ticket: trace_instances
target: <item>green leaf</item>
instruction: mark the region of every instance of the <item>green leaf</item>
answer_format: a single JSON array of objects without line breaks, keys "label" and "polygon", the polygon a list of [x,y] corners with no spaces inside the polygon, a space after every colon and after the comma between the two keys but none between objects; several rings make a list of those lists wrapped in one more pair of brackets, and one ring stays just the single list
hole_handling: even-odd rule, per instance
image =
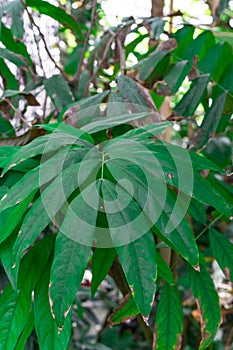
[{"label": "green leaf", "polygon": [[206,114],[199,130],[198,133],[196,144],[194,146],[194,151],[198,150],[199,149],[208,143],[208,141],[212,135],[216,132],[218,125],[221,119],[226,100],[227,94],[227,92],[223,92],[223,94],[213,101],[213,103],[210,108]]},{"label": "green leaf", "polygon": [[38,339],[39,346],[40,350],[46,350],[51,349],[62,350],[67,349],[68,344],[71,333],[71,320],[72,314],[71,310],[66,318],[63,328],[59,329],[51,313],[49,301],[49,274],[50,270],[48,265],[44,273],[39,280],[35,289],[34,298],[35,325],[36,332]]},{"label": "green leaf", "polygon": [[177,345],[181,343],[181,337],[183,326],[183,312],[180,295],[176,287],[175,286],[171,286],[166,282],[163,288],[161,297],[159,301],[158,306],[156,313],[155,319],[156,325],[156,333],[155,340],[156,346],[155,344],[154,350],[177,349]]},{"label": "green leaf", "polygon": [[159,17],[155,17],[150,20],[151,26],[151,30],[153,34],[153,37],[150,39],[159,40],[160,35],[163,33],[163,32],[165,24],[165,21]]},{"label": "green leaf", "polygon": [[17,80],[14,75],[6,64],[2,58],[0,60],[1,71],[0,74],[4,79],[6,83],[6,89],[18,89],[18,84]]},{"label": "green leaf", "polygon": [[66,80],[60,75],[53,75],[52,77],[45,80],[44,79],[44,84],[46,91],[48,95],[51,99],[54,105],[57,109],[61,111],[62,109],[72,102],[73,98],[70,88]]},{"label": "green leaf", "polygon": [[9,121],[5,119],[0,115],[0,130],[1,136],[5,137],[8,136],[14,136],[15,134],[15,133],[14,129]]},{"label": "green leaf", "polygon": [[55,179],[53,183],[46,188],[38,199],[34,203],[26,215],[12,250],[13,260],[16,265],[14,277],[17,281],[17,267],[23,251],[29,247],[46,227],[54,218],[59,209],[61,208],[74,190],[83,184],[86,179],[99,163],[98,160],[90,159],[89,164],[88,162],[82,163],[82,170],[85,174],[78,176],[80,169],[80,164],[74,164],[66,169]]},{"label": "green leaf", "polygon": [[158,277],[159,277],[166,280],[169,284],[175,284],[172,272],[170,268],[165,261],[161,256],[159,252],[157,250],[156,252],[156,257],[158,273]]},{"label": "green leaf", "polygon": [[11,51],[5,48],[0,48],[0,58],[6,59],[13,63],[18,67],[26,66],[27,64],[27,63],[26,59],[22,56]]},{"label": "green leaf", "polygon": [[14,291],[12,287],[8,285],[3,292],[0,298],[0,331],[1,335],[0,350],[14,350],[20,335],[27,323],[32,302],[32,292],[49,258],[55,237],[50,236],[37,243],[23,258],[19,273],[18,291]]},{"label": "green leaf", "polygon": [[142,119],[142,118],[146,117],[150,114],[149,110],[148,112],[136,113],[127,114],[116,117],[118,118],[112,117],[100,118],[95,121],[89,123],[82,127],[82,131],[83,130],[90,133],[91,134],[99,131],[108,129],[119,125],[126,124],[134,120]]},{"label": "green leaf", "polygon": [[[79,128],[93,120],[93,116],[100,116],[100,113],[99,106],[108,95],[109,91],[107,90],[103,92],[89,97],[84,98],[78,101],[76,101],[70,104],[63,109],[59,115],[59,122],[63,122],[64,117],[65,119],[67,124],[76,125],[74,126],[79,127]],[[72,112],[70,117],[69,112],[70,108]]]},{"label": "green leaf", "polygon": [[144,80],[148,79],[153,72],[156,67],[161,60],[168,54],[168,52],[163,50],[158,50],[151,54],[145,59],[141,61],[140,60],[139,76],[140,80]]},{"label": "green leaf", "polygon": [[17,38],[21,38],[22,37],[24,32],[22,17],[22,13],[24,9],[22,4],[20,0],[14,0],[1,5],[0,12],[0,32],[1,30],[1,26],[2,18],[4,14],[9,15],[11,16],[12,22],[12,31],[13,35]]},{"label": "green leaf", "polygon": [[231,46],[227,43],[222,42],[217,44],[211,48],[205,56],[199,63],[198,68],[202,74],[210,74],[211,78],[212,79],[218,82],[225,69],[231,64],[232,60],[232,53]]},{"label": "green leaf", "polygon": [[128,100],[135,105],[139,105],[144,106],[148,108],[148,106],[147,102],[145,98],[141,93],[139,89],[139,85],[132,79],[126,76],[122,75],[117,78],[118,87],[119,91],[120,92],[124,99]]},{"label": "green leaf", "polygon": [[181,59],[185,59],[184,52],[189,45],[193,42],[193,37],[195,29],[193,26],[189,25],[185,25],[172,36],[176,39],[176,40],[178,44],[177,48],[173,51],[172,55],[173,55],[176,61],[180,61]]},{"label": "green leaf", "polygon": [[62,123],[54,123],[50,124],[39,124],[38,126],[46,130],[47,131],[51,132],[66,133],[79,139],[85,140],[91,143],[92,144],[94,144],[94,141],[92,137],[87,133],[80,129],[78,129],[70,125],[69,125]]},{"label": "green leaf", "polygon": [[65,149],[59,152],[52,157],[48,160],[37,167],[33,169],[23,176],[23,178],[18,181],[1,200],[1,205],[0,207],[1,211],[16,205],[29,196],[35,190],[39,189],[54,178],[65,168],[76,161],[75,156],[76,152],[74,150],[68,153],[69,152]]},{"label": "green leaf", "polygon": [[156,90],[159,95],[174,95],[178,90],[183,81],[187,75],[190,69],[189,62],[187,61],[181,61],[174,64],[166,76],[164,77],[163,82],[156,85]]},{"label": "green leaf", "polygon": [[219,326],[221,315],[219,304],[219,300],[218,295],[215,289],[214,284],[206,268],[206,266],[203,256],[200,265],[200,271],[196,271],[188,265],[188,272],[190,279],[190,284],[193,295],[197,302],[200,312],[202,316],[201,326],[202,334],[202,340],[198,349],[202,350],[206,349],[212,342],[215,336]]},{"label": "green leaf", "polygon": [[123,299],[119,304],[113,311],[113,313],[109,316],[108,321],[108,322],[112,327],[112,325],[116,325],[127,321],[132,318],[134,318],[138,313],[139,315],[139,311],[135,303],[134,299],[132,295],[128,294]]},{"label": "green leaf", "polygon": [[85,40],[82,34],[81,29],[79,25],[75,20],[74,18],[64,11],[61,7],[55,6],[51,4],[46,1],[38,0],[26,0],[26,5],[31,7],[41,13],[53,18],[65,26],[75,31],[81,40]]},{"label": "green leaf", "polygon": [[155,283],[157,272],[156,256],[155,251],[154,239],[152,234],[149,232],[145,234],[145,235],[138,239],[133,241],[128,244],[116,247],[119,259],[126,277],[127,282],[132,290],[133,297],[136,304],[138,308],[143,315],[148,316],[151,310],[151,305],[156,288]]},{"label": "green leaf", "polygon": [[199,77],[194,80],[193,81],[188,91],[178,103],[175,107],[174,112],[177,114],[175,115],[190,117],[188,116],[192,116],[201,100],[202,97],[209,81],[210,76],[211,75],[207,74]]},{"label": "green leaf", "polygon": [[[80,285],[87,265],[87,261],[91,250],[90,246],[83,245],[78,242],[71,239],[64,235],[59,233],[56,240],[54,258],[51,270],[50,280],[50,304],[52,308],[55,320],[58,327],[62,327],[74,300],[77,291]],[[85,230],[81,233],[84,234]]]},{"label": "green leaf", "polygon": [[[8,28],[5,25],[1,24],[0,39],[1,41],[7,49],[11,50],[11,51],[21,55],[28,61],[31,66],[32,66],[32,61],[30,55],[29,55],[26,47],[25,44],[19,41],[14,40],[13,31]],[[17,22],[20,22],[19,18],[18,20],[17,18]]]},{"label": "green leaf", "polygon": [[31,334],[33,330],[34,326],[34,312],[31,310],[26,324],[20,336],[20,338],[15,348],[15,350],[25,350],[25,348],[27,341]]},{"label": "green leaf", "polygon": [[[183,58],[188,59],[189,61],[193,59],[194,56],[198,56],[198,59],[201,60],[209,51],[215,44],[215,39],[213,34],[212,31],[206,30],[205,30],[196,38],[193,40],[191,42],[187,47],[185,51],[184,50]],[[190,64],[190,68],[191,70],[191,66]]]},{"label": "green leaf", "polygon": [[233,281],[233,244],[222,234],[218,232],[214,229],[210,228],[209,231],[209,238],[212,251],[214,257],[217,261],[221,268],[224,273]]},{"label": "green leaf", "polygon": [[32,193],[17,205],[13,207],[11,207],[2,212],[0,212],[0,243],[2,243],[13,231],[19,224],[21,221],[28,207],[28,206],[33,199],[35,192],[32,192]]},{"label": "green leaf", "polygon": [[[35,157],[35,156],[43,154],[44,158],[46,153],[54,152],[65,146],[77,146],[79,145],[87,148],[91,147],[90,143],[84,141],[76,137],[63,132],[53,133],[49,135],[38,137],[29,144],[22,147],[16,153],[12,155],[6,163],[3,170],[2,174],[4,174],[13,167],[29,158]],[[81,135],[85,134],[82,131]]]},{"label": "green leaf", "polygon": [[115,257],[116,256],[116,252],[114,248],[95,248],[94,251],[92,259],[92,273],[91,290],[92,296],[94,296],[100,284],[104,279],[108,273],[111,267]]},{"label": "green leaf", "polygon": [[[180,203],[176,201],[176,195],[171,189],[167,188],[167,194],[166,201],[164,204],[163,210],[160,216],[155,225],[158,231],[156,231],[159,237],[167,243],[173,248],[182,256],[193,266],[197,266],[199,262],[199,255],[197,246],[190,226],[185,216],[185,211],[183,214],[183,218],[177,226],[176,219],[177,221],[176,214],[172,220],[171,214],[174,210],[175,205],[177,206],[177,210],[183,212],[182,203],[182,195],[180,198]],[[169,232],[167,228],[170,221],[174,222],[174,228]]]},{"label": "green leaf", "polygon": [[154,123],[146,125],[142,127],[136,128],[125,133],[118,138],[141,140],[149,138],[152,138],[165,130],[172,125],[170,122],[164,122],[160,123]]}]

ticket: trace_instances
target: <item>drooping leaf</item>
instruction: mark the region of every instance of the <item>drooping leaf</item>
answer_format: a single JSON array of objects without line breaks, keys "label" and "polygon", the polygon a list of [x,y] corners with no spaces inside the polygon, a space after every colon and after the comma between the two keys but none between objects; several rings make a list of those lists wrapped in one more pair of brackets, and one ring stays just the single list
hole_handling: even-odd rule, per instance
[{"label": "drooping leaf", "polygon": [[197,136],[197,140],[194,146],[194,151],[198,150],[206,144],[211,136],[212,135],[214,134],[217,129],[219,123],[222,116],[222,114],[224,107],[227,95],[227,92],[223,92],[223,94],[221,95],[216,99],[215,100],[210,108],[206,114]]},{"label": "drooping leaf", "polygon": [[159,95],[172,95],[176,93],[186,76],[190,68],[188,61],[187,60],[185,61],[181,61],[174,64],[168,73],[164,78],[163,82],[156,85],[156,90]]},{"label": "drooping leaf", "polygon": [[181,336],[183,328],[183,312],[180,295],[176,287],[170,285],[166,282],[163,288],[161,297],[159,301],[157,309],[155,318],[156,326],[155,341],[155,345],[154,350],[175,349],[180,349],[181,345]]},{"label": "drooping leaf", "polygon": [[15,77],[12,73],[8,66],[7,65],[1,57],[0,62],[1,70],[0,75],[4,78],[5,82],[5,85],[7,89],[18,89],[18,83]]},{"label": "drooping leaf", "polygon": [[27,64],[27,62],[25,58],[19,54],[17,54],[13,52],[6,48],[0,48],[0,58],[6,59],[13,63],[18,67],[26,66]]},{"label": "drooping leaf", "polygon": [[186,59],[184,55],[184,53],[186,49],[193,41],[193,37],[195,29],[194,26],[189,25],[185,25],[172,36],[177,40],[178,45],[177,47],[172,54],[176,61],[180,61],[182,59]]},{"label": "drooping leaf", "polygon": [[[4,174],[11,168],[29,158],[31,158],[42,154],[45,159],[45,154],[48,153],[59,150],[60,148],[64,148],[64,146],[78,146],[79,145],[83,147],[88,149],[88,148],[92,147],[90,143],[85,141],[85,133],[80,131],[80,139],[68,133],[61,132],[58,132],[42,136],[34,140],[29,144],[19,149],[19,151],[9,158],[8,162],[5,163],[4,169],[2,174]],[[77,130],[77,134],[79,133]]]},{"label": "drooping leaf", "polygon": [[[19,54],[26,58],[26,59],[32,67],[32,61],[30,56],[24,43],[19,41],[14,40],[13,33],[14,24],[12,29],[13,30],[11,30],[4,25],[2,24],[1,23],[0,39],[5,46],[6,47],[13,52],[14,52],[17,54]],[[17,22],[21,22],[18,18],[17,21]]]},{"label": "drooping leaf", "polygon": [[30,312],[32,301],[32,292],[49,258],[55,237],[50,236],[37,243],[24,257],[20,269],[19,276],[18,291],[14,291],[10,284],[6,287],[0,298],[0,328],[1,336],[0,349],[3,350],[7,349],[14,350],[20,335],[26,325]]},{"label": "drooping leaf", "polygon": [[25,348],[27,341],[31,334],[33,330],[34,326],[34,314],[33,310],[31,310],[27,321],[25,326],[20,336],[20,338],[15,348],[15,350],[25,350]]},{"label": "drooping leaf", "polygon": [[82,170],[85,174],[85,176],[77,176],[80,170],[80,164],[74,164],[66,169],[55,179],[53,183],[46,188],[38,199],[34,203],[28,212],[20,229],[20,232],[15,242],[12,250],[13,260],[16,265],[14,276],[15,280],[17,280],[17,266],[19,265],[19,261],[24,250],[30,246],[49,223],[49,222],[54,220],[55,215],[64,204],[73,191],[80,186],[81,186],[98,164],[98,160],[92,159],[88,162],[82,162]]},{"label": "drooping leaf", "polygon": [[233,244],[222,234],[218,232],[215,229],[211,228],[209,230],[209,238],[212,251],[214,257],[217,261],[221,268],[224,273],[226,273],[227,277],[231,279],[232,282],[233,278]]},{"label": "drooping leaf", "polygon": [[79,138],[87,141],[91,143],[92,144],[94,144],[94,141],[92,137],[87,133],[80,129],[78,129],[70,125],[69,125],[62,123],[54,123],[52,124],[41,124],[37,126],[39,126],[47,131],[51,132],[66,133],[79,139]]},{"label": "drooping leaf", "polygon": [[100,118],[97,120],[89,123],[83,126],[82,129],[83,130],[91,134],[92,134],[99,131],[108,129],[119,125],[124,124],[146,117],[151,113],[149,112],[144,112],[140,113],[134,113],[130,114],[122,115],[117,118],[112,117],[110,118]]},{"label": "drooping leaf", "polygon": [[159,252],[156,249],[156,257],[158,272],[158,277],[159,277],[166,280],[167,282],[168,283],[172,285],[173,284],[175,284],[172,272],[170,268],[165,261],[161,256]]},{"label": "drooping leaf", "polygon": [[155,283],[157,272],[156,256],[155,252],[154,239],[152,234],[149,232],[142,237],[136,240],[133,240],[128,244],[116,247],[117,253],[128,283],[132,291],[135,303],[140,311],[144,316],[148,316],[151,310],[151,305],[156,288]]},{"label": "drooping leaf", "polygon": [[140,62],[140,67],[139,71],[140,75],[139,76],[140,80],[144,80],[148,79],[153,72],[156,67],[161,60],[168,54],[168,52],[164,50],[158,50],[148,56],[147,58],[141,61]]},{"label": "drooping leaf", "polygon": [[148,101],[145,97],[145,96],[142,92],[142,87],[138,84],[132,79],[126,76],[119,76],[117,80],[119,91],[123,97],[126,101],[129,101],[136,106],[138,105],[145,106],[143,107],[154,109],[153,102],[151,106],[151,100],[149,103]]},{"label": "drooping leaf", "polygon": [[[51,270],[49,291],[50,295],[50,305],[58,328],[63,326],[73,302],[77,291],[81,283],[91,249],[90,246],[80,244],[78,240],[74,241],[61,233],[59,233],[56,240],[54,258]],[[84,236],[85,231],[81,232]],[[79,229],[77,225],[77,229]]]},{"label": "drooping leaf", "polygon": [[67,348],[69,340],[71,333],[71,320],[72,312],[70,311],[65,320],[64,327],[61,329],[58,328],[56,323],[51,313],[49,301],[49,279],[50,265],[47,265],[46,271],[41,277],[36,286],[34,296],[35,327],[37,336],[40,350],[55,349],[59,350],[63,350]]},{"label": "drooping leaf", "polygon": [[45,80],[44,83],[46,91],[48,95],[51,99],[55,107],[60,111],[65,107],[72,102],[73,99],[71,91],[69,86],[66,80],[60,75],[53,75],[52,77]]},{"label": "drooping leaf", "polygon": [[4,241],[13,231],[19,224],[21,221],[27,209],[35,194],[36,193],[32,191],[32,193],[22,201],[20,203],[13,207],[11,207],[0,213],[0,243]]},{"label": "drooping leaf", "polygon": [[[180,201],[176,203],[176,196],[174,192],[168,188],[166,201],[164,204],[163,210],[159,218],[155,224],[157,231],[158,236],[167,243],[181,255],[193,266],[197,266],[199,262],[199,257],[197,245],[194,238],[192,231],[188,222],[185,216],[186,212],[182,209],[182,196],[180,197]],[[168,225],[174,225],[173,229],[168,230]],[[174,212],[175,204],[178,211]],[[173,215],[171,215],[173,211]]]},{"label": "drooping leaf", "polygon": [[213,34],[212,31],[211,31],[205,30],[207,31],[204,31],[193,40],[192,41],[188,46],[184,52],[183,57],[184,57],[189,60],[192,60],[194,56],[198,56],[198,59],[201,60],[209,51],[215,44],[215,39]]},{"label": "drooping leaf", "polygon": [[94,251],[92,259],[92,275],[91,288],[92,296],[94,296],[100,284],[104,279],[109,271],[116,255],[116,252],[114,248],[95,248]]},{"label": "drooping leaf", "polygon": [[177,115],[181,116],[185,116],[187,117],[192,116],[201,100],[202,97],[207,86],[210,76],[208,73],[197,78],[192,82],[191,86],[188,91],[178,103],[175,107],[174,111]]},{"label": "drooping leaf", "polygon": [[14,136],[15,134],[15,132],[13,127],[9,121],[1,117],[1,114],[0,117],[0,131],[1,137],[5,137]]},{"label": "drooping leaf", "polygon": [[226,68],[231,64],[232,60],[232,55],[231,46],[227,43],[222,42],[217,44],[211,48],[205,56],[200,62],[198,66],[199,69],[202,74],[210,74],[212,80],[218,81],[221,76]]},{"label": "drooping leaf", "polygon": [[60,7],[56,6],[53,5],[46,1],[40,0],[26,0],[26,5],[31,7],[41,13],[53,18],[65,26],[75,31],[81,40],[85,39],[84,38],[82,34],[81,29],[79,25],[72,16],[65,12],[65,10]]},{"label": "drooping leaf", "polygon": [[199,349],[202,350],[206,349],[213,340],[215,336],[219,326],[221,314],[220,312],[219,301],[218,295],[215,289],[213,281],[208,272],[206,266],[203,256],[200,266],[200,271],[196,271],[192,268],[188,266],[188,270],[190,279],[190,284],[193,295],[196,299],[201,317],[201,323],[202,339],[200,344]]},{"label": "drooping leaf", "polygon": [[4,14],[9,15],[11,16],[12,22],[12,32],[15,37],[20,38],[23,36],[24,30],[23,26],[23,22],[21,19],[21,15],[24,9],[22,4],[20,0],[14,0],[12,1],[4,3],[6,4],[1,4],[0,15],[0,32],[1,30],[1,26],[2,18]]},{"label": "drooping leaf", "polygon": [[50,181],[55,177],[66,167],[72,164],[76,160],[74,156],[76,152],[68,152],[65,148],[55,155],[48,160],[37,167],[33,169],[23,176],[23,178],[18,181],[1,200],[1,204],[0,209],[1,211],[16,205],[26,198],[34,191],[38,190],[42,186]]},{"label": "drooping leaf", "polygon": [[134,299],[132,295],[128,294],[122,300],[119,304],[113,311],[111,315],[110,315],[108,319],[108,323],[110,326],[122,323],[127,321],[139,314],[139,311],[135,303]]},{"label": "drooping leaf", "polygon": [[141,128],[136,128],[125,133],[121,136],[119,137],[122,138],[140,140],[151,138],[166,130],[166,129],[172,125],[170,122],[161,122],[163,123],[158,123],[150,124],[146,125]]}]

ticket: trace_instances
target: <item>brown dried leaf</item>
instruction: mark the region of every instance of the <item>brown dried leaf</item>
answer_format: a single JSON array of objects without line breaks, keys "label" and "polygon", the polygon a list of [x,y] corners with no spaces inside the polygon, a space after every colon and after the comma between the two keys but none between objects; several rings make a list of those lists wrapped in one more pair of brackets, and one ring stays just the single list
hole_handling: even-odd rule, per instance
[{"label": "brown dried leaf", "polygon": [[46,131],[42,129],[38,128],[33,128],[25,133],[25,134],[19,136],[1,139],[0,140],[0,146],[22,146],[30,142],[37,137],[44,135]]}]

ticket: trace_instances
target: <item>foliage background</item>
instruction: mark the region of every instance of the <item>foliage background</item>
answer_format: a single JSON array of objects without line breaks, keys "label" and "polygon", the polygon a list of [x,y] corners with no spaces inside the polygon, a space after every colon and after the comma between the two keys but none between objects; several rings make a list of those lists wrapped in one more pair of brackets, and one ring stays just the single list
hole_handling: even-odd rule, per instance
[{"label": "foliage background", "polygon": [[[226,174],[232,174],[232,100],[233,94],[232,75],[233,71],[232,50],[232,1],[208,2],[208,24],[203,24],[193,16],[192,7],[189,13],[182,13],[170,2],[164,6],[162,1],[155,18],[124,18],[109,28],[101,3],[89,1],[61,2],[55,7],[47,2],[30,0],[24,2],[16,0],[1,4],[0,56],[2,93],[0,106],[1,158],[2,177],[1,182],[2,198],[12,187],[11,197],[16,201],[18,183],[23,175],[29,173],[37,166],[39,153],[33,153],[29,146],[28,160],[10,171],[8,166],[17,160],[18,148],[40,138],[44,131],[43,125],[65,121],[74,125],[80,108],[116,101],[138,103],[150,107],[154,105],[160,112],[163,120],[173,122],[173,127],[162,136],[167,142],[185,147],[216,163],[195,164],[194,168],[205,178],[206,182],[197,185],[198,204],[190,209],[188,219],[198,247],[204,256],[203,280],[198,280],[198,274],[182,259],[178,259],[178,254],[182,256],[182,250],[176,249],[168,256],[168,247],[158,250],[172,268],[172,272],[161,262],[160,280],[166,279],[165,288],[162,281],[156,292],[150,319],[150,327],[153,331],[155,320],[163,325],[163,314],[170,314],[174,323],[176,317],[168,309],[169,290],[176,306],[177,291],[173,288],[174,280],[181,296],[184,316],[182,349],[196,349],[207,334],[200,331],[199,323],[203,314],[210,335],[206,346],[210,349],[232,348],[232,342],[232,269],[232,225],[227,205],[232,209],[232,178]],[[2,288],[0,329],[3,336],[0,349],[45,349],[49,342],[51,348],[64,348],[70,337],[69,325],[58,337],[57,326],[51,317],[47,290],[50,278],[51,257],[56,233],[52,224],[47,224],[41,231],[36,227],[32,236],[17,250],[16,238],[35,195],[32,190],[19,205],[1,209],[1,240],[0,253],[2,262],[1,273]],[[88,260],[88,271],[81,287],[76,294],[72,312],[67,319],[67,324],[72,322],[72,334],[68,349],[145,349],[150,348],[138,324],[141,320],[129,317],[129,313],[136,315],[134,303],[123,315],[115,314],[116,319],[130,318],[119,326],[107,328],[107,318],[122,298],[116,278],[112,272],[105,278],[115,255],[110,253],[105,269],[97,265],[94,273],[94,259],[83,259],[79,277],[80,283]],[[161,343],[154,348],[165,349],[163,342],[171,332],[171,349],[176,345],[179,332],[179,322],[161,333]],[[218,302],[213,290],[209,274],[214,278],[221,306],[221,328],[218,327]],[[15,292],[16,274],[13,269],[15,256],[21,260],[17,287],[20,293]],[[95,288],[92,281],[92,291],[101,283],[94,299],[91,299],[90,280],[90,270],[95,276]],[[103,128],[94,138],[96,142],[110,137]],[[125,132],[124,126],[111,130],[113,138]],[[45,340],[46,328],[54,330],[53,336]],[[194,297],[201,300],[203,311],[197,308]],[[131,277],[125,272],[128,285]],[[145,291],[152,286],[148,284],[143,286]],[[162,17],[161,11],[172,16]],[[123,262],[123,269],[127,271],[127,264]],[[207,304],[209,287],[211,295]],[[28,153],[22,147],[22,155]],[[224,169],[225,173],[221,172],[217,166]],[[31,301],[32,290],[35,297]],[[32,265],[31,274],[27,271]],[[182,234],[187,234],[187,227]],[[218,329],[217,338],[213,339]]]}]

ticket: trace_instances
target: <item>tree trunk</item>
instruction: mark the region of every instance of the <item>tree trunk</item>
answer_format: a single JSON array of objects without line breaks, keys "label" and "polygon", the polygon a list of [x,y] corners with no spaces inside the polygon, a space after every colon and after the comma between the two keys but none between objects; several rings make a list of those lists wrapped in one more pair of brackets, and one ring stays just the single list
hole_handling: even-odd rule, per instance
[{"label": "tree trunk", "polygon": [[152,3],[151,14],[152,17],[161,17],[163,16],[164,0],[152,0],[151,3]]}]

